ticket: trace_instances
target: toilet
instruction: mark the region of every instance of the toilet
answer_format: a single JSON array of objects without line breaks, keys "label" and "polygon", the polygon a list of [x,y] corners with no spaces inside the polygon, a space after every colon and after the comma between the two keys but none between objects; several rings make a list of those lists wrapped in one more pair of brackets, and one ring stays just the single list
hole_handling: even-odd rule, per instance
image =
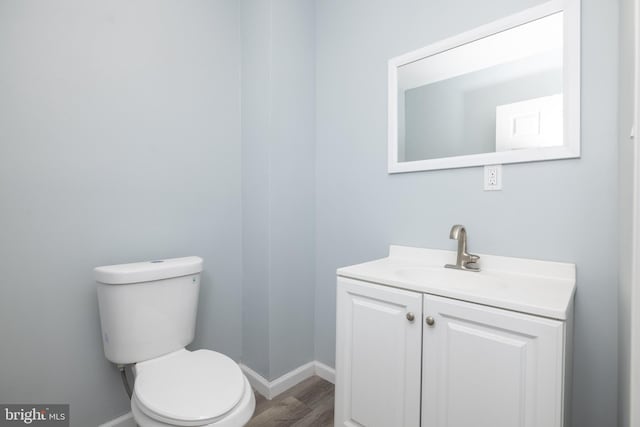
[{"label": "toilet", "polygon": [[194,426],[201,427],[241,427],[248,422],[255,410],[255,397],[247,379],[235,361],[220,353],[209,350],[190,351],[185,348],[194,338],[198,298],[203,260],[199,257],[188,257],[100,267],[95,268],[104,353],[108,360],[118,365],[133,365],[135,380],[131,402],[132,413],[135,421],[140,427]]}]

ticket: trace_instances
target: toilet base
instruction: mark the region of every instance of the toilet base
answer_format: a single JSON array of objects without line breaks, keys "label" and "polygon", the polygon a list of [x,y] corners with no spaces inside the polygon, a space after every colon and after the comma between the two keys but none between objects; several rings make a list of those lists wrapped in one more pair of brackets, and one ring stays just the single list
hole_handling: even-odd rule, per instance
[{"label": "toilet base", "polygon": [[[251,418],[255,409],[255,397],[252,389],[246,377],[244,379],[246,392],[236,407],[232,410],[223,418],[213,423],[200,425],[197,427],[243,427]],[[138,406],[135,395],[131,402],[132,413],[135,421],[139,427],[175,427],[175,425],[162,422],[154,419],[145,414]]]}]

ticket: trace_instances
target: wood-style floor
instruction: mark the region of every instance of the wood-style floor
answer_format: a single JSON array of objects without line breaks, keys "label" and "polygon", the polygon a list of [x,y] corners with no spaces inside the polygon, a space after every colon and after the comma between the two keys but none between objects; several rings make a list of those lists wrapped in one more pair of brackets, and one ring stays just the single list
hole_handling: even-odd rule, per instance
[{"label": "wood-style floor", "polygon": [[332,427],[334,416],[334,385],[318,377],[314,376],[293,387],[270,401],[256,393],[256,408],[252,419],[245,427]]}]

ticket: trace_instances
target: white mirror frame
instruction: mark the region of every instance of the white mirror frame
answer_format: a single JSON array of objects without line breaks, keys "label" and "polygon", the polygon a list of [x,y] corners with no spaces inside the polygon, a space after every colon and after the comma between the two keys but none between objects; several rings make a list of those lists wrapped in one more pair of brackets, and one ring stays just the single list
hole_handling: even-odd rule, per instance
[{"label": "white mirror frame", "polygon": [[[388,60],[388,173],[397,173],[513,163],[527,162],[580,157],[580,103],[581,71],[580,67],[581,31],[581,7],[580,0],[553,0],[455,36],[440,41],[425,47]],[[398,68],[423,58],[437,54],[558,12],[564,12],[563,80],[564,114],[563,121],[564,125],[563,146],[534,148],[519,150],[486,153],[413,161],[398,162]]]}]

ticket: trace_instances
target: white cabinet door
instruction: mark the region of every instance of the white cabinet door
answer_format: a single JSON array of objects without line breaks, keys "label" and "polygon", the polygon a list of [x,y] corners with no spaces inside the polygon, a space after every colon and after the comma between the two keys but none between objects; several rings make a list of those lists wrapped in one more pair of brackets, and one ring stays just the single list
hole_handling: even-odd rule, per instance
[{"label": "white cabinet door", "polygon": [[337,298],[336,387],[335,425],[355,427],[418,427],[420,422],[420,387],[422,316],[422,294],[338,277]]},{"label": "white cabinet door", "polygon": [[423,372],[422,427],[562,427],[562,385],[564,326],[562,322],[425,294],[424,299],[424,316],[431,326],[425,322],[423,334]]}]

